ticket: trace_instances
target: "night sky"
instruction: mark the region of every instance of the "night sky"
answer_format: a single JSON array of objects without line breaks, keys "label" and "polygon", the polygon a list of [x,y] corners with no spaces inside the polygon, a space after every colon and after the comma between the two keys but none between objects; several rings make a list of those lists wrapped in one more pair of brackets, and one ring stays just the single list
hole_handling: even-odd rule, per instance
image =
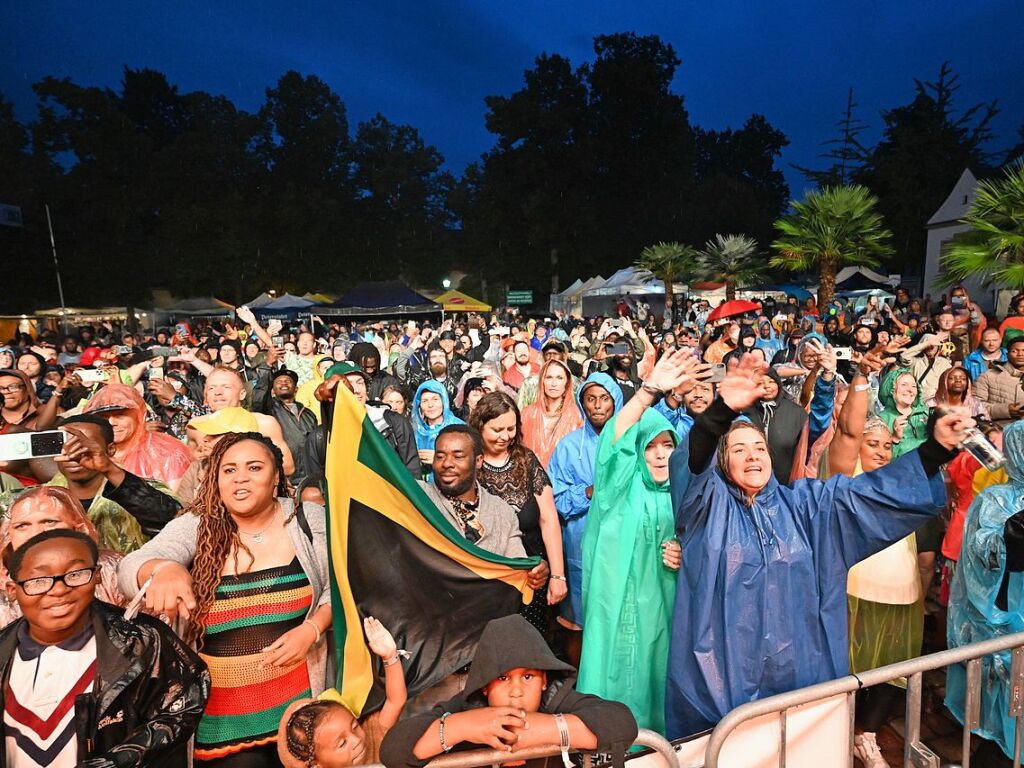
[{"label": "night sky", "polygon": [[[998,98],[1003,110],[996,123],[995,150],[1011,146],[1024,119],[1024,66],[1019,35],[1024,26],[1024,2],[1017,0],[845,2],[841,0],[716,0],[712,2],[535,2],[480,0],[381,2],[137,2],[6,2],[0,22],[0,87],[23,120],[34,118],[35,101],[29,86],[45,75],[68,76],[80,84],[117,87],[123,66],[157,68],[184,92],[197,89],[227,96],[242,109],[258,110],[265,90],[288,68],[322,77],[346,102],[351,126],[379,111],[392,121],[414,124],[427,142],[437,146],[457,174],[493,144],[483,124],[485,95],[513,93],[539,52],[560,53],[577,65],[593,59],[592,38],[598,34],[625,31],[658,35],[673,45],[682,61],[673,88],[684,96],[692,122],[707,128],[739,127],[752,112],[762,113],[791,139],[782,161],[816,165],[821,142],[832,137],[850,85],[854,87],[860,117],[872,126],[865,138],[873,142],[880,132],[879,110],[909,102],[913,94],[913,78],[932,79],[946,58],[961,77],[960,105]],[[794,196],[806,187],[802,175],[785,166]]]}]

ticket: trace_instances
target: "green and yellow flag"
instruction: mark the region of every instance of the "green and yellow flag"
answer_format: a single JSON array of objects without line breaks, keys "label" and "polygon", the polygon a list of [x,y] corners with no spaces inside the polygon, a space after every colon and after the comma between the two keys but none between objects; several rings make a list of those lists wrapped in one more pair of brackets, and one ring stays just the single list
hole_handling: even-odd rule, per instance
[{"label": "green and yellow flag", "polygon": [[328,443],[326,469],[328,511],[327,524],[338,689],[345,705],[357,715],[377,709],[383,703],[382,668],[371,655],[362,632],[362,619],[373,614],[392,632],[399,647],[412,654],[404,663],[410,698],[472,661],[479,637],[487,621],[517,612],[519,605],[533,599],[526,577],[538,559],[514,559],[496,555],[469,543],[439,511],[375,427],[363,407],[345,387],[338,386]]}]

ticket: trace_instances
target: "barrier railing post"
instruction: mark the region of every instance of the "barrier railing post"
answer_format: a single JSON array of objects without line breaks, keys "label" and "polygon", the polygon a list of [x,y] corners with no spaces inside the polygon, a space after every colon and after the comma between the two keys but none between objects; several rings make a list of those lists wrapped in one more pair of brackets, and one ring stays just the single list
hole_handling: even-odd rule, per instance
[{"label": "barrier railing post", "polygon": [[856,691],[851,691],[846,694],[847,698],[848,720],[848,739],[846,764],[847,768],[854,768],[854,744],[856,728]]},{"label": "barrier railing post", "polygon": [[779,756],[779,768],[786,768],[786,749],[787,727],[788,709],[784,709],[779,712],[779,717],[780,721],[779,726],[780,735]]},{"label": "barrier railing post", "polygon": [[966,667],[966,685],[964,707],[964,720],[962,742],[962,758],[961,763],[964,768],[969,768],[971,760],[971,732],[979,727],[980,717],[980,681],[981,659],[974,659],[967,662]]},{"label": "barrier railing post", "polygon": [[1022,738],[1024,738],[1024,647],[1015,647],[1011,653],[1011,681],[1009,708],[1008,713],[1016,719],[1013,768],[1020,768],[1021,760]]}]

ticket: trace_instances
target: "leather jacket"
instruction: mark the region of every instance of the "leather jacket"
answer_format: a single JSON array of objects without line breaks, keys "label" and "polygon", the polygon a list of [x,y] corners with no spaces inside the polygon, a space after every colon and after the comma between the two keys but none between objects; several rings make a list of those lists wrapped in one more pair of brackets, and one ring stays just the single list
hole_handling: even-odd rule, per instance
[{"label": "leather jacket", "polygon": [[[210,678],[205,664],[162,623],[143,614],[133,621],[124,620],[121,609],[94,599],[91,610],[96,642],[97,674],[93,692],[80,695],[74,700],[79,768],[136,768],[144,765],[162,768],[184,768],[187,764],[187,747],[206,705],[210,690]],[[0,657],[6,682],[17,645],[17,630],[25,620],[21,618],[0,631]],[[0,749],[0,768],[6,768],[6,754]],[[4,705],[4,685],[0,690],[0,708]]]}]

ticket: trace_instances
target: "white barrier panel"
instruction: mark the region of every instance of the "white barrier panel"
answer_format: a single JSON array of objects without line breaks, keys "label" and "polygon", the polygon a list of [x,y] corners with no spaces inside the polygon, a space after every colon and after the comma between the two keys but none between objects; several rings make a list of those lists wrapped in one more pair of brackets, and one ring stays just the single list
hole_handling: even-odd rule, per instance
[{"label": "white barrier panel", "polygon": [[[846,766],[849,759],[849,736],[850,718],[844,693],[829,698],[793,708],[788,712],[786,722],[786,768],[821,768],[825,766]],[[779,714],[774,713],[750,720],[737,727],[724,744],[720,764],[724,768],[778,768],[781,731]],[[702,768],[710,734],[686,742],[674,744],[680,768]],[[659,768],[663,764],[657,754],[647,754],[627,761],[629,768]]]}]

